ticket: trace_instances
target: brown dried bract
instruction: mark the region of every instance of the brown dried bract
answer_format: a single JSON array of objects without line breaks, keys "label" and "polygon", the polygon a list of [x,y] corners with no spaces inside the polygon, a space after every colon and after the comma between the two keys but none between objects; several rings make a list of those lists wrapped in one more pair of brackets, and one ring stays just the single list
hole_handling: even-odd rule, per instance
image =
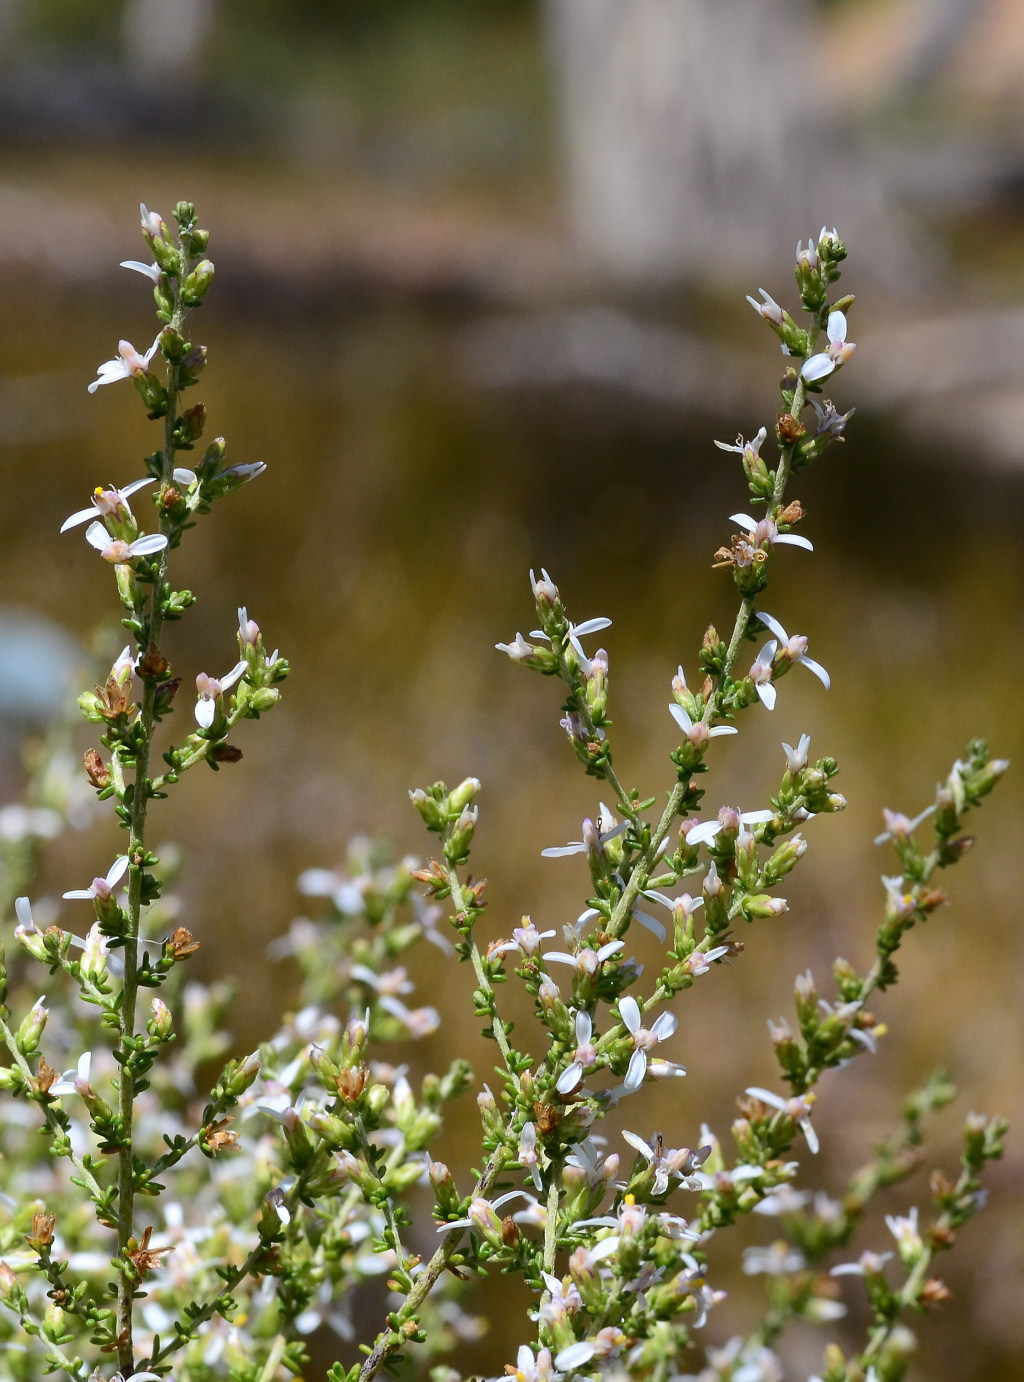
[{"label": "brown dried bract", "polygon": [[505,1246],[514,1248],[518,1246],[520,1239],[520,1231],[519,1227],[511,1216],[506,1216],[502,1221],[502,1240]]},{"label": "brown dried bract", "polygon": [[339,1095],[348,1102],[354,1101],[359,1098],[364,1089],[369,1072],[366,1066],[361,1065],[341,1070],[335,1078],[335,1082]]},{"label": "brown dried bract", "polygon": [[53,1242],[56,1219],[55,1213],[37,1212],[33,1214],[30,1234],[26,1236],[26,1241],[37,1251],[49,1245]]},{"label": "brown dried bract", "polygon": [[227,1130],[229,1124],[234,1121],[232,1117],[227,1117],[211,1125],[205,1135],[205,1143],[212,1152],[229,1151],[237,1149],[238,1143],[238,1133]]},{"label": "brown dried bract", "polygon": [[95,686],[95,692],[99,705],[100,712],[106,719],[115,719],[120,715],[129,713],[135,707],[130,705],[130,682],[122,686],[114,676],[110,676],[103,687]]},{"label": "brown dried bract", "polygon": [[785,445],[790,445],[805,433],[805,429],[798,419],[790,413],[780,413],[777,417],[777,433],[780,442]]},{"label": "brown dried bract", "polygon": [[165,678],[170,670],[170,664],[155,643],[151,642],[146,652],[139,661],[137,668],[139,676],[145,679],[157,681]]},{"label": "brown dried bract", "polygon": [[92,786],[99,790],[105,789],[111,783],[111,775],[98,751],[89,748],[84,755],[84,763],[86,774]]},{"label": "brown dried bract", "polygon": [[537,1128],[541,1135],[550,1135],[558,1125],[562,1117],[561,1113],[552,1106],[538,1101],[533,1104],[536,1117]]},{"label": "brown dried bract", "polygon": [[754,1096],[744,1095],[737,1098],[737,1107],[742,1115],[751,1122],[765,1117],[768,1111],[766,1105]]},{"label": "brown dried bract", "polygon": [[942,1280],[938,1278],[930,1278],[924,1282],[921,1292],[921,1300],[927,1305],[933,1306],[944,1303],[951,1299],[952,1293]]},{"label": "brown dried bract", "polygon": [[806,516],[806,512],[798,500],[793,500],[779,512],[775,520],[778,526],[794,526]]},{"label": "brown dried bract", "polygon": [[169,943],[173,948],[175,960],[180,960],[194,953],[200,947],[200,942],[194,940],[190,932],[185,927],[178,927],[174,932]]},{"label": "brown dried bract", "polygon": [[37,1086],[42,1093],[48,1093],[56,1078],[57,1072],[41,1057],[39,1063],[37,1077]]},{"label": "brown dried bract", "polygon": [[221,741],[211,747],[209,756],[218,763],[233,763],[241,760],[243,755],[241,749],[231,744]]},{"label": "brown dried bract", "polygon": [[[142,1278],[159,1264],[159,1256],[173,1251],[173,1246],[169,1246],[153,1249],[149,1247],[152,1231],[152,1225],[145,1230],[141,1244],[137,1245],[135,1249],[129,1251],[128,1255]],[[131,1244],[134,1240],[129,1240],[129,1249]]]}]

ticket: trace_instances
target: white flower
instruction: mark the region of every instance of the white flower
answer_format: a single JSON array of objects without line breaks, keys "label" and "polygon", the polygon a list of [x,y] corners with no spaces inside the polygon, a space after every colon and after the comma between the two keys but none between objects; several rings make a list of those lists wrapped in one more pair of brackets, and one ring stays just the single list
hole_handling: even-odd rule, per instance
[{"label": "white flower", "polygon": [[247,669],[247,662],[239,661],[225,677],[218,679],[209,677],[206,673],[197,674],[196,683],[198,698],[195,710],[196,721],[202,728],[207,729],[212,725],[216,716],[217,702],[218,698],[235,684]]},{"label": "white flower", "polygon": [[908,1216],[898,1216],[886,1215],[885,1223],[896,1240],[901,1259],[908,1265],[913,1265],[923,1252],[924,1246],[918,1227],[918,1208],[912,1207]]},{"label": "white flower", "polygon": [[812,1153],[817,1153],[819,1149],[818,1139],[810,1120],[810,1111],[814,1096],[810,1095],[785,1099],[760,1087],[751,1087],[746,1089],[746,1094],[758,1099],[784,1113],[798,1123],[804,1134],[808,1147]]},{"label": "white flower", "polygon": [[350,970],[350,977],[371,987],[380,994],[387,995],[407,994],[414,991],[415,986],[408,978],[406,969],[400,966],[390,971],[378,974],[362,964],[353,964]]},{"label": "white flower", "polygon": [[711,1153],[711,1146],[695,1151],[688,1148],[666,1149],[661,1134],[655,1133],[649,1143],[630,1131],[624,1130],[621,1135],[634,1149],[640,1153],[655,1172],[653,1194],[663,1196],[669,1187],[670,1179],[674,1179],[686,1189],[694,1190],[700,1188],[700,1182],[691,1174],[699,1168]]},{"label": "white flower", "polygon": [[874,844],[879,845],[891,839],[895,839],[901,843],[905,843],[923,821],[935,812],[936,807],[933,803],[927,807],[913,819],[908,819],[903,813],[893,812],[887,808],[883,808],[883,816],[886,827],[884,832],[875,837]]},{"label": "white flower", "polygon": [[807,637],[803,635],[789,636],[779,621],[769,614],[759,611],[756,615],[778,640],[778,656],[781,661],[803,665],[820,680],[826,689],[830,689],[831,684],[829,675],[823,666],[807,656]]},{"label": "white flower", "polygon": [[527,926],[513,929],[513,939],[509,941],[504,941],[496,945],[490,950],[490,954],[498,954],[519,949],[525,956],[531,956],[537,949],[542,940],[552,937],[557,933],[554,929],[539,932],[531,920]]},{"label": "white flower", "polygon": [[58,1097],[80,1092],[77,1086],[77,1081],[81,1081],[83,1085],[88,1085],[91,1071],[91,1052],[87,1051],[79,1059],[76,1069],[64,1071],[57,1080],[50,1087],[49,1093]]},{"label": "white flower", "polygon": [[139,557],[151,555],[167,547],[168,541],[166,535],[159,533],[144,535],[129,543],[123,540],[111,537],[103,523],[95,521],[88,528],[85,535],[88,542],[110,563],[124,565]]},{"label": "white flower", "polygon": [[134,518],[128,503],[128,497],[143,487],[156,482],[151,476],[136,481],[120,490],[113,488],[108,489],[98,486],[90,498],[90,507],[73,513],[61,526],[61,533],[92,519],[109,517],[120,523],[128,523],[134,526]]},{"label": "white flower", "polygon": [[629,996],[620,999],[618,1004],[619,1016],[632,1038],[634,1049],[624,1082],[625,1091],[632,1092],[640,1087],[647,1073],[649,1049],[672,1036],[677,1029],[678,1021],[672,1013],[666,1011],[661,1014],[650,1029],[644,1028],[639,1007],[635,999]]},{"label": "white flower", "polygon": [[526,1121],[521,1132],[517,1155],[521,1165],[529,1171],[532,1180],[538,1191],[543,1191],[543,1184],[540,1172],[536,1128],[532,1121]]},{"label": "white flower", "polygon": [[128,870],[129,862],[127,855],[122,855],[117,857],[104,878],[95,878],[89,888],[72,890],[62,894],[65,900],[79,899],[86,900],[109,900],[116,885]]},{"label": "white flower", "polygon": [[606,1184],[614,1179],[618,1172],[620,1158],[614,1152],[603,1160],[596,1144],[588,1137],[582,1142],[575,1145],[566,1160],[566,1164],[584,1172],[591,1190],[602,1184]]},{"label": "white flower", "polygon": [[[588,818],[584,820],[582,830],[583,840],[571,842],[565,846],[549,847],[541,851],[542,857],[565,857],[588,852],[591,848],[599,852],[608,841],[624,833],[629,827],[629,820],[616,825],[610,811],[602,803],[597,826]],[[601,828],[607,824],[607,828]]]},{"label": "white flower", "polygon": [[691,845],[703,843],[711,843],[723,829],[741,830],[744,825],[764,823],[773,819],[774,812],[767,809],[755,811],[739,812],[732,808],[724,807],[720,810],[718,819],[701,823],[691,828],[686,834],[686,844]]},{"label": "white flower", "polygon": [[172,477],[176,484],[187,489],[195,485],[199,481],[196,472],[186,467],[178,466],[173,469],[172,473]]},{"label": "white flower", "polygon": [[783,742],[782,746],[787,758],[787,766],[790,773],[794,775],[806,767],[810,740],[810,735],[802,734],[796,749],[787,743]]},{"label": "white flower", "polygon": [[586,947],[574,954],[566,952],[544,952],[543,959],[548,962],[552,961],[574,967],[580,977],[593,975],[602,963],[623,948],[625,944],[622,940],[613,940],[596,950]]},{"label": "white flower", "polygon": [[856,347],[854,343],[847,343],[848,322],[845,314],[840,311],[834,311],[829,314],[827,326],[829,345],[826,351],[810,357],[803,365],[801,372],[806,381],[814,382],[829,376],[836,368],[841,366],[854,354]]},{"label": "white flower", "polygon": [[259,627],[255,620],[249,619],[246,607],[239,607],[237,611],[239,630],[239,636],[242,643],[247,646],[255,646],[260,634]]},{"label": "white flower", "polygon": [[145,203],[140,203],[140,216],[143,233],[151,238],[159,238],[162,234],[165,227],[162,218],[158,212],[148,210]]},{"label": "white flower", "polygon": [[434,1007],[424,1007],[411,1011],[397,998],[386,995],[380,999],[380,1005],[404,1025],[410,1036],[420,1038],[430,1035],[440,1027],[440,1016]]},{"label": "white flower", "polygon": [[869,1251],[864,1251],[857,1262],[839,1264],[831,1269],[830,1274],[835,1277],[846,1275],[880,1275],[886,1263],[893,1258],[894,1254],[890,1252],[879,1254]]},{"label": "white flower", "polygon": [[813,552],[813,545],[808,539],[793,533],[779,534],[776,523],[770,518],[765,517],[758,520],[745,513],[738,513],[730,516],[730,521],[742,526],[748,532],[748,539],[752,547],[780,545],[793,545]]},{"label": "white flower", "polygon": [[758,291],[764,302],[757,302],[752,296],[747,295],[746,299],[763,318],[774,325],[779,326],[783,325],[783,316],[781,308],[763,288],[759,288]]},{"label": "white flower", "polygon": [[584,621],[577,625],[570,623],[568,637],[580,661],[582,671],[585,676],[589,676],[592,666],[581,645],[580,639],[590,634],[598,632],[612,626],[612,620],[603,616]]},{"label": "white flower", "polygon": [[514,642],[510,644],[500,643],[495,644],[496,650],[504,652],[514,661],[521,661],[535,654],[535,649],[524,638],[521,632],[517,632]]},{"label": "white flower", "polygon": [[775,1276],[791,1274],[801,1270],[806,1264],[803,1254],[782,1240],[778,1240],[769,1247],[747,1247],[743,1253],[743,1270],[745,1274],[752,1275],[764,1273]]},{"label": "white flower", "polygon": [[575,1031],[577,1044],[572,1063],[560,1076],[556,1084],[557,1091],[564,1096],[572,1092],[579,1083],[585,1070],[590,1068],[596,1063],[597,1055],[596,1050],[591,1041],[592,1035],[592,1020],[590,1014],[583,1010],[576,1012],[575,1023]]},{"label": "white flower", "polygon": [[617,1327],[609,1326],[600,1330],[594,1339],[577,1342],[562,1350],[555,1358],[556,1366],[570,1373],[595,1358],[608,1358],[618,1353],[627,1341],[626,1336]]},{"label": "white flower", "polygon": [[121,340],[118,344],[118,357],[98,366],[98,378],[88,385],[89,393],[94,393],[100,386],[124,379],[141,377],[148,373],[150,364],[159,347],[159,334],[145,355],[140,355],[129,341]]},{"label": "white flower", "polygon": [[809,237],[806,251],[802,247],[802,241],[798,242],[796,253],[796,260],[798,268],[807,268],[815,271],[819,266],[819,261],[816,244],[813,237]]},{"label": "white flower", "polygon": [[776,640],[771,639],[762,647],[750,669],[749,675],[755,687],[756,692],[765,707],[770,710],[774,710],[777,694],[776,689],[772,682],[774,672],[773,665],[777,644]]},{"label": "white flower", "polygon": [[513,1375],[516,1382],[560,1382],[561,1374],[555,1371],[550,1350],[546,1347],[539,1349],[535,1359],[532,1349],[525,1344],[518,1348],[516,1368]]},{"label": "white flower", "polygon": [[162,271],[156,263],[150,264],[135,260],[121,261],[120,266],[140,273],[149,278],[156,286],[160,282]]},{"label": "white flower", "polygon": [[713,963],[729,954],[729,946],[719,946],[709,949],[706,953],[698,949],[691,952],[684,962],[686,968],[691,976],[698,977],[708,972]]},{"label": "white flower", "polygon": [[668,708],[670,713],[686,737],[696,747],[700,747],[706,739],[739,733],[737,729],[730,725],[720,725],[708,729],[701,720],[695,724],[684,708],[673,701]]},{"label": "white flower", "polygon": [[[735,444],[730,444],[715,440],[716,447],[725,451],[736,453],[755,461],[759,456],[760,449],[766,439],[767,433],[766,428],[762,427],[754,438],[747,443],[741,434],[737,436]],[[760,311],[759,304],[754,304]],[[754,301],[749,297],[747,301]]]},{"label": "white flower", "polygon": [[761,1215],[774,1217],[797,1212],[807,1204],[810,1199],[809,1192],[795,1190],[788,1184],[784,1183],[774,1189],[754,1207],[753,1212]]}]

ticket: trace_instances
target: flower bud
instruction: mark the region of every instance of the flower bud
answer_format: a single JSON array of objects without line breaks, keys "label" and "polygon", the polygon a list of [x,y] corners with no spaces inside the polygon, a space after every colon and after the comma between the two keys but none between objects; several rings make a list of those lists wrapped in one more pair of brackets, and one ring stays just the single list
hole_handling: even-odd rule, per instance
[{"label": "flower bud", "polygon": [[173,1033],[173,1018],[170,1010],[164,1001],[158,997],[154,997],[151,1003],[151,1016],[147,1026],[147,1030],[153,1039],[163,1042],[169,1041]]},{"label": "flower bud", "polygon": [[440,800],[432,794],[418,788],[409,792],[410,800],[421,816],[429,831],[440,833],[445,827],[447,820],[446,800]]},{"label": "flower bud", "polygon": [[16,1038],[18,1048],[23,1055],[27,1056],[35,1053],[48,1019],[48,1011],[43,1005],[43,999],[39,999],[20,1025]]},{"label": "flower bud", "polygon": [[378,1118],[387,1106],[391,1098],[391,1093],[386,1084],[376,1083],[371,1085],[365,1096],[365,1103],[368,1113],[374,1118]]},{"label": "flower bud", "polygon": [[800,858],[802,858],[807,849],[807,841],[798,833],[782,844],[769,859],[765,867],[763,877],[765,885],[769,887],[775,886],[781,879],[793,869]]},{"label": "flower bud", "polygon": [[766,894],[756,894],[743,898],[740,909],[747,920],[772,917],[781,915],[788,911],[788,903],[785,899],[773,897]]},{"label": "flower bud", "polygon": [[452,791],[449,797],[450,811],[460,813],[466,809],[481,790],[481,784],[478,778],[468,777]]},{"label": "flower bud", "polygon": [[0,1261],[0,1295],[3,1299],[7,1300],[11,1298],[12,1292],[17,1288],[17,1279],[15,1274],[6,1261]]},{"label": "flower bud", "polygon": [[205,295],[211,285],[215,271],[213,263],[207,259],[203,259],[188,276],[182,286],[182,297],[184,302],[191,305],[200,301]]}]

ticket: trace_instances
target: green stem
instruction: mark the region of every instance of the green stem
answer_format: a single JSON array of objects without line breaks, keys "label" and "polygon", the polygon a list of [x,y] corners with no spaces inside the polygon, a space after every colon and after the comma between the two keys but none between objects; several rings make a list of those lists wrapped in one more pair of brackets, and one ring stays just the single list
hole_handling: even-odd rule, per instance
[{"label": "green stem", "polygon": [[[138,987],[138,943],[141,913],[147,807],[152,789],[148,774],[154,727],[156,682],[148,678],[144,685],[129,832],[128,930],[124,948],[124,973],[119,1030],[119,1091],[118,1110],[122,1127],[122,1144],[118,1154],[117,1238],[119,1256],[125,1257],[134,1231],[134,1165],[133,1122],[135,1090],[131,1067],[134,1048]],[[133,1321],[134,1286],[125,1273],[118,1273],[118,1362],[123,1378],[129,1378],[134,1370]],[[175,455],[174,438],[180,384],[178,367],[168,363],[168,406],[164,421],[161,485],[171,483]],[[163,620],[163,592],[169,560],[167,547],[159,555],[150,599],[149,620],[143,623],[148,646],[159,651]],[[170,327],[177,332],[183,331],[186,313],[180,294],[190,257],[187,243],[180,248],[180,273],[171,280],[174,304]],[[166,533],[171,525],[162,515],[159,529]]]},{"label": "green stem", "polygon": [[549,1274],[553,1274],[555,1265],[557,1234],[557,1220],[559,1201],[559,1183],[561,1179],[561,1163],[553,1163],[550,1169],[550,1181],[546,1209],[544,1245],[544,1270]]}]

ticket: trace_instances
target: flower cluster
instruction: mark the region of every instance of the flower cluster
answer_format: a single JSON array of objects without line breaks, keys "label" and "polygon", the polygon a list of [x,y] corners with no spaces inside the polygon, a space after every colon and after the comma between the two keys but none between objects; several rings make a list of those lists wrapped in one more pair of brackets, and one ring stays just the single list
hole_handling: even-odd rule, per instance
[{"label": "flower cluster", "polygon": [[[883,878],[885,909],[869,968],[836,960],[828,999],[809,970],[795,979],[795,1017],[768,1021],[781,1088],[750,1086],[739,1097],[731,1151],[692,1113],[687,1145],[650,1127],[642,1093],[651,1081],[682,1081],[675,1002],[696,983],[715,984],[744,952],[743,928],[787,913],[782,887],[829,816],[844,809],[835,758],[785,743],[778,786],[768,800],[705,805],[706,778],[726,745],[776,707],[780,680],[798,664],[829,688],[829,674],[763,605],[774,561],[810,560],[789,480],[843,439],[848,417],[816,394],[854,355],[847,336],[852,297],[830,298],[847,250],[834,230],[798,248],[796,274],[803,326],[763,290],[755,308],[780,339],[785,360],[773,466],[763,454],[769,431],[719,447],[740,457],[752,509],[714,563],[732,576],[740,605],[728,640],[709,625],[691,668],[672,677],[668,710],[675,736],[665,803],[624,786],[612,758],[609,654],[588,641],[611,626],[604,616],[573,622],[551,575],[530,573],[537,630],[496,646],[515,663],[558,679],[565,694],[560,726],[601,795],[575,840],[542,849],[552,868],[577,869],[583,888],[578,915],[485,930],[486,884],[470,874],[482,787],[476,777],[412,790],[410,800],[435,843],[431,857],[391,863],[381,847],[359,838],[341,868],[305,871],[298,888],[324,915],[297,919],[271,950],[302,970],[302,1004],[246,1059],[226,1061],[211,1088],[202,1074],[226,1052],[227,986],[184,983],[184,967],[199,943],[178,920],[174,858],[147,845],[148,811],[201,761],[215,771],[240,759],[237,732],[277,705],[289,666],[242,607],[230,671],[196,676],[195,727],[155,754],[181,685],[165,649],[164,632],[194,601],[170,582],[171,556],[200,517],[263,470],[259,460],[228,466],[222,438],[185,467],[206,426],[204,405],[180,406],[207,361],[188,328],[214,277],[192,205],[178,204],[174,231],[143,205],[142,232],[153,261],[126,263],[152,282],[161,331],[145,355],[123,340],[90,389],[129,378],[163,437],[135,482],[101,488],[68,521],[111,566],[130,642],[79,708],[101,738],[85,755],[87,789],[124,828],[124,848],[64,899],[94,919],[82,936],[10,884],[27,882],[33,849],[71,814],[38,796],[6,809],[21,854],[0,854],[23,960],[49,969],[48,997],[33,999],[16,962],[0,958],[0,1038],[5,1046],[0,1169],[0,1376],[270,1382],[308,1368],[307,1337],[324,1324],[364,1357],[330,1367],[329,1382],[369,1382],[383,1370],[458,1382],[437,1360],[485,1327],[463,1307],[473,1277],[518,1273],[534,1298],[510,1375],[522,1382],[570,1382],[570,1378],[780,1382],[776,1339],[794,1319],[825,1326],[844,1314],[842,1278],[857,1277],[873,1317],[865,1346],[849,1355],[828,1343],[819,1382],[901,1382],[913,1341],[905,1317],[940,1305],[950,1295],[932,1265],[984,1202],[983,1169],[1002,1153],[1003,1121],[971,1114],[958,1176],[932,1175],[930,1217],[913,1207],[886,1218],[892,1249],[852,1245],[873,1195],[904,1180],[920,1164],[924,1123],[954,1098],[948,1078],[936,1076],[905,1101],[899,1126],[835,1198],[802,1187],[800,1157],[819,1151],[813,1115],[821,1073],[874,1053],[886,1027],[867,1005],[899,980],[894,957],[908,932],[946,900],[935,879],[970,846],[962,825],[1008,767],[974,740],[918,817],[886,810],[880,844],[894,848],[899,869]],[[470,969],[473,1007],[500,1061],[495,1079],[478,1087],[465,1058],[417,1080],[374,1048],[434,1036],[441,1016],[418,998],[409,952],[423,940]],[[766,1313],[693,1372],[695,1338],[725,1295],[715,1284],[711,1239],[752,1213],[772,1221],[772,1242],[745,1250],[742,1269],[768,1284]],[[448,1103],[475,1087],[481,1130],[480,1168],[468,1176],[433,1155]],[[535,1041],[517,1040],[497,996],[514,976],[533,1005]],[[356,1319],[355,1295],[376,1277],[386,1281],[390,1304],[379,1331]],[[657,939],[661,962],[652,974],[630,952],[635,924]],[[146,533],[131,506],[150,485],[157,527]],[[611,1148],[599,1125],[616,1108],[630,1125]],[[416,1195],[433,1199],[432,1223],[414,1220]],[[39,1161],[37,1128],[53,1154]]]}]

